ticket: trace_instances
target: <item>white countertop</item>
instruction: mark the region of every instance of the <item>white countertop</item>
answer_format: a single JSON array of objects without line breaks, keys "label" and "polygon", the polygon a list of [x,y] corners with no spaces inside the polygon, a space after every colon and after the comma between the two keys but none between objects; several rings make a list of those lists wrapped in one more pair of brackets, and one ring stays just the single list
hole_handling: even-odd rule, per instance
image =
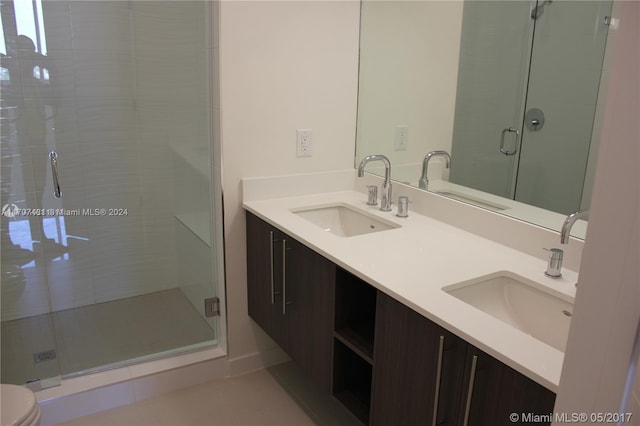
[{"label": "white countertop", "polygon": [[[408,218],[397,218],[394,212],[382,212],[376,207],[366,206],[366,194],[351,190],[248,201],[251,197],[245,196],[244,208],[308,246],[331,261],[511,367],[551,390],[557,392],[564,353],[522,332],[442,291],[444,287],[500,271],[510,271],[573,298],[578,274],[565,268],[561,279],[553,279],[545,277],[546,262],[540,259],[412,211]],[[327,232],[290,211],[292,209],[336,202],[347,204],[398,224],[400,228],[345,238]]]}]

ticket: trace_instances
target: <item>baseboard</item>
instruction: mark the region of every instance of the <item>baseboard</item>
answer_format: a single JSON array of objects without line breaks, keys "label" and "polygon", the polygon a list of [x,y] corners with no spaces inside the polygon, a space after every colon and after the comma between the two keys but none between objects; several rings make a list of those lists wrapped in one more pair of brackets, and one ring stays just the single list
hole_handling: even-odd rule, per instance
[{"label": "baseboard", "polygon": [[229,376],[235,376],[245,374],[257,370],[285,362],[290,360],[289,356],[280,348],[276,346],[270,349],[245,355],[231,359],[229,359]]}]

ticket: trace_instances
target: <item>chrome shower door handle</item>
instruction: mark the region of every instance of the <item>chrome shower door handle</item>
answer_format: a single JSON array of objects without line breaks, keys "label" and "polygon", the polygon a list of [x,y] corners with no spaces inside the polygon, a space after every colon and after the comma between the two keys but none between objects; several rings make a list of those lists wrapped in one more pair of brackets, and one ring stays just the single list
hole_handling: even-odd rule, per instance
[{"label": "chrome shower door handle", "polygon": [[54,196],[57,198],[61,198],[62,194],[59,181],[58,162],[57,163],[58,155],[56,151],[50,151],[49,155],[52,172],[54,192]]},{"label": "chrome shower door handle", "polygon": [[[512,127],[510,127],[502,130],[501,134],[500,145],[500,152],[507,156],[514,155],[518,150],[518,142],[520,134],[518,130]],[[516,135],[515,147],[513,151],[506,150],[504,147],[505,141],[505,134],[508,133],[515,133]]]}]

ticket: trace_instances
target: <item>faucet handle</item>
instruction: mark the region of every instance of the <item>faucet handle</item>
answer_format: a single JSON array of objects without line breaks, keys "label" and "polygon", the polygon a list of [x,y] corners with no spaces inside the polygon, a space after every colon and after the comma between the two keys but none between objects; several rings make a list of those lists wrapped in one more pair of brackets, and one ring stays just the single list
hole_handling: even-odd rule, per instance
[{"label": "faucet handle", "polygon": [[374,185],[367,185],[368,193],[368,198],[367,205],[377,205],[377,195],[378,187]]},{"label": "faucet handle", "polygon": [[564,251],[562,249],[554,248],[549,249],[544,247],[544,250],[549,252],[550,254],[547,266],[547,270],[545,271],[545,275],[552,278],[560,278],[562,275],[561,271],[563,259],[563,255]]},{"label": "faucet handle", "polygon": [[407,196],[400,196],[398,199],[398,203],[397,212],[396,216],[403,218],[407,218],[408,216],[408,206],[410,201],[409,200]]}]

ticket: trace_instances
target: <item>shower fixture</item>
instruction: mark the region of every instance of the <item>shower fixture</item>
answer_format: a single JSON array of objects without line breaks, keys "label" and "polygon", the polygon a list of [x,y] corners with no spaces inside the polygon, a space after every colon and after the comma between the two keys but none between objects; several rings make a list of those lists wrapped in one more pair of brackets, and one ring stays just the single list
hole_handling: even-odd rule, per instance
[{"label": "shower fixture", "polygon": [[544,10],[545,5],[553,3],[552,2],[552,0],[544,0],[543,2],[537,5],[532,9],[531,14],[531,18],[535,20],[541,16]]}]

